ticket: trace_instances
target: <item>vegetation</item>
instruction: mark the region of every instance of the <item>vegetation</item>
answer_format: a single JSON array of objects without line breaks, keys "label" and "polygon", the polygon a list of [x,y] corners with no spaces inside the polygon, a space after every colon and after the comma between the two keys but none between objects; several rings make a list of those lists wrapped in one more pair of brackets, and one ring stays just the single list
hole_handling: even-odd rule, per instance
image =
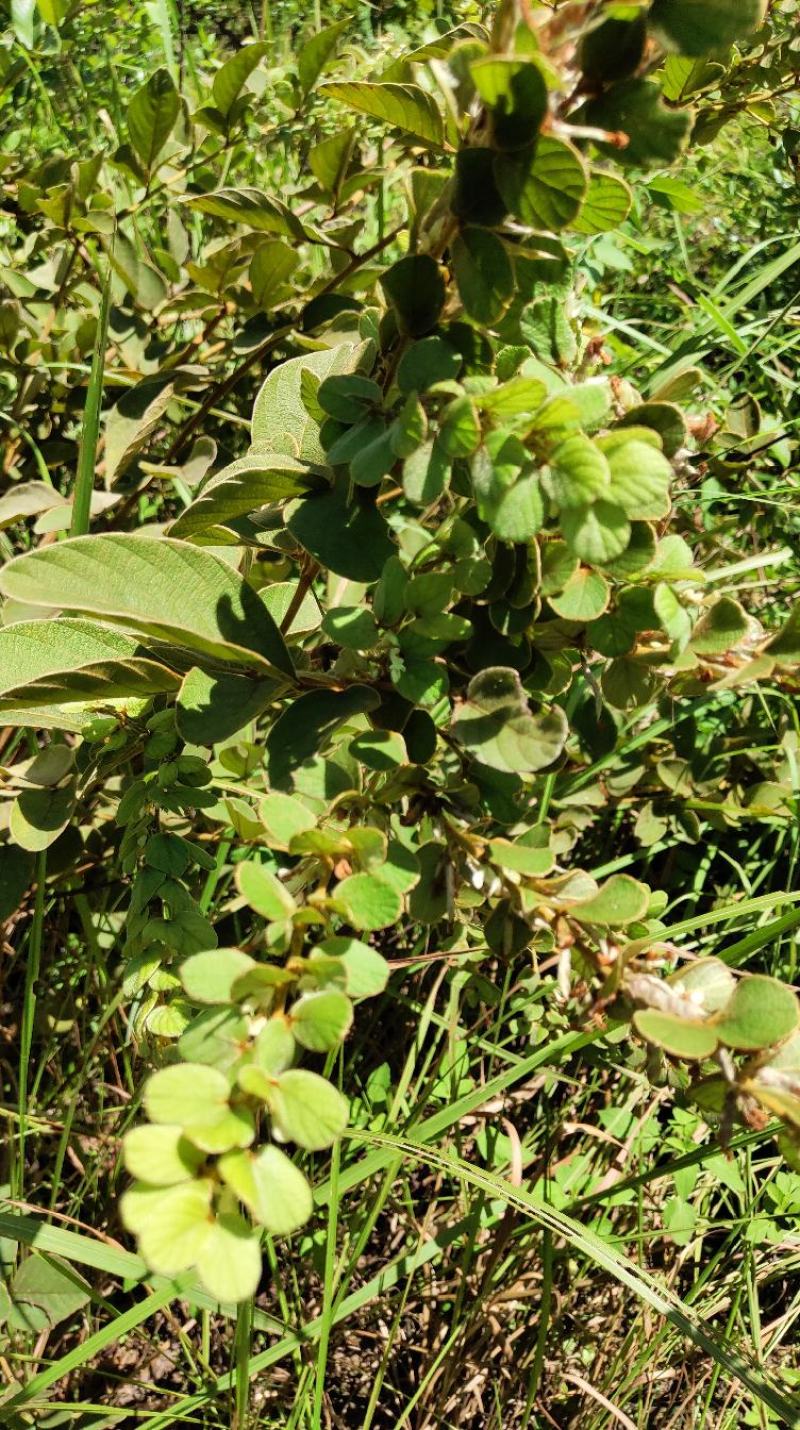
[{"label": "vegetation", "polygon": [[12,0],[1,55],[0,353],[5,449],[0,490],[0,918],[4,923],[6,1162],[0,1211],[5,1424],[318,1427],[759,1426],[799,1423],[793,1228],[800,1203],[800,1004],[797,997],[800,605],[797,408],[798,39],[796,6],[772,0],[656,0],[648,4],[333,4],[306,16],[289,0],[220,15],[220,6]]}]

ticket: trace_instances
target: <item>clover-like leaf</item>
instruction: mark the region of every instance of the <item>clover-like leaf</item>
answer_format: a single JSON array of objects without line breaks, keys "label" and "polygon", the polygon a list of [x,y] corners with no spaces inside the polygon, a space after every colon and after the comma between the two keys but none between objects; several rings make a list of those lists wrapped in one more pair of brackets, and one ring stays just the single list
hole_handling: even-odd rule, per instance
[{"label": "clover-like leaf", "polygon": [[567,735],[567,722],[562,709],[555,707],[536,715],[532,714],[518,674],[512,668],[492,667],[475,676],[468,687],[466,698],[457,708],[453,718],[453,735],[472,756],[492,768],[511,773],[532,772],[550,765],[562,751]]},{"label": "clover-like leaf", "polygon": [[[295,901],[291,894],[272,871],[265,865],[249,859],[236,865],[236,881],[239,892],[253,910],[268,921],[281,921],[291,917],[296,909]],[[241,973],[247,971],[243,966]]]},{"label": "clover-like leaf", "polygon": [[252,1228],[238,1213],[225,1211],[218,1214],[211,1224],[208,1233],[195,1258],[198,1273],[204,1286],[222,1304],[231,1304],[250,1299],[256,1292],[261,1275],[261,1256],[259,1238]]},{"label": "clover-like leaf", "polygon": [[690,1061],[698,1061],[712,1056],[717,1046],[717,1037],[714,1031],[701,1021],[691,1021],[668,1012],[650,1008],[637,1010],[633,1017],[633,1026],[645,1039],[673,1056]]},{"label": "clover-like leaf", "polygon": [[177,1125],[185,1129],[223,1119],[228,1112],[230,1087],[227,1077],[217,1069],[201,1064],[182,1063],[156,1071],[146,1082],[144,1092],[144,1108],[151,1121],[158,1124]]},{"label": "clover-like leaf", "polygon": [[254,1154],[244,1151],[227,1152],[218,1162],[218,1172],[226,1184],[246,1207],[256,1222],[274,1235],[287,1235],[305,1224],[313,1213],[313,1200],[311,1188],[306,1177],[284,1152],[274,1145],[266,1145]]},{"label": "clover-like leaf", "polygon": [[305,1069],[290,1069],[277,1078],[270,1092],[269,1107],[273,1122],[281,1136],[308,1150],[322,1150],[330,1146],[345,1129],[349,1115],[348,1105],[344,1097],[323,1077]]},{"label": "clover-like leaf", "polygon": [[370,931],[388,927],[398,920],[402,912],[402,898],[394,887],[380,876],[379,872],[353,874],[340,881],[335,890],[334,901],[348,922],[359,931]]},{"label": "clover-like leaf", "polygon": [[203,1161],[203,1154],[184,1137],[182,1128],[177,1125],[141,1125],[128,1131],[123,1138],[122,1149],[123,1160],[126,1170],[137,1180],[157,1186],[170,1186],[193,1178]]},{"label": "clover-like leaf", "polygon": [[717,1037],[727,1046],[734,1049],[755,1050],[777,1044],[797,1028],[800,1005],[793,990],[775,979],[761,975],[753,975],[744,978],[738,983],[730,1000],[714,1021]]},{"label": "clover-like leaf", "polygon": [[580,922],[613,927],[623,927],[644,917],[649,906],[650,892],[646,886],[627,874],[612,875],[601,887],[593,897],[574,906],[571,910],[571,915]]},{"label": "clover-like leaf", "polygon": [[195,1264],[206,1243],[212,1228],[211,1198],[212,1182],[205,1178],[167,1187],[154,1187],[144,1184],[136,1184],[123,1194],[120,1203],[120,1212],[123,1224],[137,1236],[140,1253],[151,1270],[165,1276],[173,1276]]}]

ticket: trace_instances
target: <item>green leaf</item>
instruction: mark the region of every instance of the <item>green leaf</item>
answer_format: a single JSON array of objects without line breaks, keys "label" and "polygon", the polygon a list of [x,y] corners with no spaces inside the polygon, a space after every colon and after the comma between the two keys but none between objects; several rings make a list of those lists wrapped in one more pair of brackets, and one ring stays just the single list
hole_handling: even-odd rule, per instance
[{"label": "green leaf", "polygon": [[272,871],[265,865],[252,860],[237,863],[235,876],[238,890],[247,903],[255,912],[268,921],[282,921],[292,916],[296,910],[295,900],[286,888]]},{"label": "green leaf", "polygon": [[592,235],[608,232],[620,226],[627,218],[632,206],[633,196],[629,186],[619,177],[597,169],[590,169],[589,182],[578,214],[569,226],[578,233]]},{"label": "green leaf", "polygon": [[373,730],[357,736],[350,742],[350,751],[353,756],[370,769],[380,772],[386,772],[395,769],[408,762],[405,742],[399,733],[388,730]]},{"label": "green leaf", "polygon": [[215,75],[212,84],[213,103],[226,120],[229,116],[232,108],[248,79],[264,56],[268,53],[269,47],[265,42],[261,41],[244,45],[222,65]]},{"label": "green leaf", "polygon": [[291,841],[295,835],[315,828],[316,820],[307,807],[298,800],[289,795],[278,792],[271,792],[262,799],[258,808],[259,816],[265,828],[271,849],[288,850]]},{"label": "green leaf", "polygon": [[711,605],[694,627],[691,636],[691,647],[697,654],[714,657],[725,653],[739,644],[746,636],[748,629],[748,617],[740,604],[731,597],[723,596]]},{"label": "green leaf", "polygon": [[24,1308],[35,1307],[43,1312],[47,1325],[54,1327],[87,1304],[91,1295],[88,1283],[78,1274],[70,1263],[43,1256],[35,1251],[20,1264],[13,1277],[10,1288],[14,1303]]},{"label": "green leaf", "polygon": [[593,897],[572,907],[570,911],[571,916],[580,922],[612,927],[624,927],[643,918],[646,914],[649,906],[650,892],[646,886],[628,875],[620,874],[613,876],[604,883]]},{"label": "green leaf", "polygon": [[473,63],[470,69],[477,91],[491,112],[493,142],[498,149],[516,150],[532,144],[537,136],[548,109],[548,90],[543,74],[536,64],[520,59],[494,55]]},{"label": "green leaf", "polygon": [[257,232],[268,232],[292,238],[299,242],[305,240],[308,236],[302,223],[295,216],[292,209],[273,196],[253,187],[222,188],[209,193],[191,196],[186,202],[195,210],[220,219],[229,224],[241,224]]},{"label": "green leaf", "polygon": [[648,22],[659,34],[666,44],[686,56],[694,57],[723,52],[733,43],[751,34],[763,21],[765,10],[765,0],[653,0],[648,16]]},{"label": "green leaf", "polygon": [[263,244],[256,250],[250,262],[249,275],[254,299],[258,306],[268,312],[276,302],[284,295],[285,285],[299,264],[299,255],[295,249],[279,239],[274,239]]},{"label": "green leaf", "polygon": [[520,477],[493,499],[487,510],[487,519],[493,532],[500,540],[514,544],[526,543],[540,530],[544,520],[544,506],[540,482],[535,474],[520,475]]},{"label": "green leaf", "polygon": [[151,1075],[145,1084],[143,1101],[147,1116],[153,1123],[179,1126],[185,1130],[222,1120],[228,1112],[229,1084],[224,1074],[216,1069],[202,1064],[180,1063],[163,1069]]},{"label": "green leaf", "polygon": [[554,498],[562,510],[587,506],[609,490],[611,476],[608,460],[592,440],[582,433],[576,433],[559,444],[549,459],[550,484]]},{"label": "green leaf", "polygon": [[156,1186],[170,1186],[193,1178],[204,1160],[203,1154],[185,1138],[181,1126],[162,1124],[140,1126],[127,1131],[122,1142],[123,1163],[129,1174],[137,1180]]},{"label": "green leaf", "polygon": [[228,739],[252,721],[272,703],[279,687],[274,680],[255,680],[243,675],[228,673],[212,675],[196,667],[187,673],[181,686],[176,703],[176,726],[181,737],[189,743],[199,745],[213,745]]},{"label": "green leaf", "polygon": [[383,991],[388,980],[390,970],[386,958],[359,940],[346,936],[333,936],[323,941],[316,950],[323,955],[338,960],[345,969],[346,989],[349,996],[356,1000],[376,996]]},{"label": "green leaf", "polygon": [[432,96],[416,85],[391,83],[381,84],[359,81],[325,83],[318,92],[323,96],[341,102],[357,112],[375,118],[432,147],[442,147],[444,135],[442,117]]},{"label": "green leaf", "polygon": [[461,354],[440,336],[431,336],[412,343],[405,350],[398,365],[397,374],[398,385],[403,395],[415,392],[424,393],[437,383],[456,379],[463,361]]},{"label": "green leaf", "polygon": [[624,710],[638,709],[648,704],[655,694],[656,682],[653,671],[645,660],[623,656],[622,658],[613,660],[611,665],[604,671],[601,680],[601,688],[607,703],[615,709]]},{"label": "green leaf", "polygon": [[141,1255],[151,1270],[167,1276],[173,1276],[195,1264],[209,1236],[212,1227],[211,1202],[212,1184],[207,1178],[165,1188],[136,1184],[124,1193],[120,1201],[120,1213],[124,1225],[136,1234]]},{"label": "green leaf", "polygon": [[267,764],[270,784],[278,788],[283,787],[301,765],[324,748],[337,728],[355,716],[375,708],[379,702],[377,693],[365,685],[354,685],[345,691],[316,690],[307,692],[294,701],[279,717],[269,732],[266,742]]},{"label": "green leaf", "polygon": [[301,90],[305,96],[312,88],[334,54],[339,38],[348,29],[350,22],[347,18],[319,30],[307,41],[302,46],[297,57],[297,67]]},{"label": "green leaf", "polygon": [[581,567],[569,580],[559,595],[550,597],[550,604],[559,616],[569,621],[590,622],[600,617],[608,607],[610,596],[610,588],[606,580],[597,572]]},{"label": "green leaf", "polygon": [[295,1040],[303,1047],[313,1052],[326,1052],[337,1048],[347,1035],[353,1020],[353,1012],[351,1002],[345,994],[334,989],[305,994],[292,1005],[289,1016],[289,1024]]},{"label": "green leaf", "polygon": [[451,460],[438,442],[432,439],[422,444],[403,464],[402,483],[405,494],[409,501],[418,506],[426,507],[443,495],[449,484],[451,475]]},{"label": "green leaf", "polygon": [[239,459],[218,473],[205,484],[201,493],[183,511],[172,524],[169,535],[173,538],[190,539],[212,527],[223,526],[241,516],[250,514],[264,506],[302,495],[324,485],[320,476],[309,470],[307,464],[293,457],[265,452],[252,454]]},{"label": "green leaf", "polygon": [[490,230],[473,226],[464,228],[454,242],[451,249],[451,265],[465,311],[474,322],[483,325],[491,325],[500,318],[511,300],[514,290],[514,276],[510,258],[503,242]]},{"label": "green leaf", "polygon": [[322,622],[322,628],[329,637],[345,648],[355,650],[369,650],[376,645],[380,636],[380,632],[372,612],[362,607],[340,606],[328,611]]},{"label": "green leaf", "polygon": [[688,1061],[698,1061],[712,1056],[717,1046],[717,1038],[713,1030],[700,1021],[692,1022],[675,1015],[655,1009],[644,1009],[634,1012],[633,1024],[637,1032],[649,1042],[670,1054]]},{"label": "green leaf", "polygon": [[296,539],[324,568],[350,580],[370,584],[380,577],[384,565],[395,551],[388,526],[373,500],[355,493],[349,502],[345,488],[338,486],[331,490],[302,500],[287,521],[287,526]]},{"label": "green leaf", "polygon": [[408,254],[392,265],[382,276],[381,284],[395,311],[400,329],[410,337],[419,338],[435,326],[443,308],[446,292],[442,269],[433,257],[427,254]]},{"label": "green leaf", "polygon": [[788,618],[780,630],[769,639],[764,649],[766,654],[775,659],[778,663],[792,665],[800,661],[800,602],[793,607]]},{"label": "green leaf", "polygon": [[673,474],[671,465],[661,451],[645,442],[636,440],[624,441],[624,428],[601,441],[608,460],[610,475],[610,485],[608,489],[608,500],[623,511],[629,518],[642,520],[659,519],[668,514],[670,508],[669,489]]},{"label": "green leaf", "polygon": [[[597,148],[623,165],[647,167],[668,164],[675,161],[687,143],[692,123],[692,113],[687,110],[670,109],[664,104],[659,86],[649,79],[630,79],[612,86],[602,95],[590,101],[575,117],[577,122],[584,122],[595,127],[626,135],[629,143],[623,148],[597,140]],[[705,4],[705,0],[697,0],[698,6]]]},{"label": "green leaf", "polygon": [[320,440],[320,424],[309,413],[303,399],[302,388],[303,374],[310,373],[321,381],[332,374],[355,372],[364,358],[366,346],[343,342],[333,347],[302,355],[280,364],[270,372],[260,389],[253,408],[251,457],[270,452],[279,452],[308,464],[327,465],[327,454]]},{"label": "green leaf", "polygon": [[332,1145],[348,1125],[349,1109],[346,1100],[325,1078],[304,1069],[289,1069],[278,1078],[272,1090],[269,1105],[270,1113],[277,1128],[283,1136],[309,1151],[322,1150]]},{"label": "green leaf", "polygon": [[211,1224],[209,1231],[196,1256],[197,1271],[203,1285],[218,1301],[227,1304],[248,1300],[255,1295],[261,1276],[262,1265],[259,1239],[245,1220],[236,1213],[221,1213]]},{"label": "green leaf", "polygon": [[570,550],[581,560],[603,565],[620,556],[627,547],[631,536],[630,522],[621,508],[609,501],[598,499],[590,505],[573,507],[561,512],[560,523],[562,531]]},{"label": "green leaf", "polygon": [[779,1043],[797,1027],[800,1008],[797,997],[791,988],[775,979],[759,975],[751,975],[739,981],[729,1002],[714,1021],[715,1034],[727,1046],[736,1050],[753,1051]]},{"label": "green leaf", "polygon": [[669,985],[696,1002],[704,1014],[718,1012],[727,1004],[736,986],[736,980],[732,972],[719,958],[707,957],[687,965],[668,978]]},{"label": "green leaf", "polygon": [[[232,989],[237,980],[255,966],[254,960],[238,948],[217,948],[195,954],[181,965],[180,977],[188,997],[198,1003],[216,1005],[231,1003],[233,999]],[[244,867],[254,867],[238,865],[237,871]]]},{"label": "green leaf", "polygon": [[587,189],[588,177],[582,158],[576,149],[566,141],[549,136],[542,136],[535,147],[523,155],[498,155],[495,164],[495,173],[499,189],[510,211],[523,223],[533,228],[557,232],[572,222],[578,214]]},{"label": "green leaf", "polygon": [[136,639],[87,621],[62,617],[57,620],[37,620],[0,627],[0,709],[36,707],[49,703],[66,704],[79,701],[99,705],[123,696],[146,695],[174,690],[178,677],[171,671],[147,657]]},{"label": "green leaf", "polygon": [[132,97],[127,110],[127,125],[131,144],[145,169],[150,170],[172,131],[180,110],[180,100],[170,73],[166,68],[160,68],[154,72]]},{"label": "green leaf", "polygon": [[287,1155],[274,1145],[267,1145],[254,1155],[243,1151],[227,1153],[219,1159],[218,1168],[220,1176],[247,1208],[255,1221],[274,1235],[287,1235],[304,1225],[313,1214],[313,1198],[311,1188],[303,1172],[293,1164]]},{"label": "green leaf", "polygon": [[534,772],[552,763],[562,751],[567,735],[567,723],[563,711],[557,706],[538,715],[531,714],[517,671],[495,666],[481,672],[471,680],[465,699],[454,714],[452,728],[455,738],[475,758],[494,769],[511,773]]},{"label": "green leaf", "polygon": [[[157,430],[174,392],[175,380],[174,374],[167,372],[143,379],[122,394],[109,412],[105,424],[105,454],[106,480],[109,485],[115,483]],[[146,277],[147,268],[133,255],[133,271],[126,268],[122,275],[128,283],[133,295],[146,306],[152,306],[160,300],[154,294],[148,305],[148,293],[140,290],[140,278]],[[113,253],[118,260],[124,257],[125,250],[120,245],[118,236]]]},{"label": "green leaf", "polygon": [[72,782],[62,787],[24,790],[11,805],[9,829],[12,840],[22,848],[31,852],[39,852],[52,845],[67,826],[73,814],[75,802],[74,786]]},{"label": "green leaf", "polygon": [[579,48],[579,58],[581,69],[592,91],[598,90],[608,83],[628,77],[638,69],[643,58],[647,37],[646,18],[642,12],[604,18],[601,10],[598,17],[600,22],[591,24],[582,37]]},{"label": "green leaf", "polygon": [[0,591],[31,606],[64,607],[93,615],[220,660],[293,675],[293,666],[279,631],[256,594],[231,568],[209,552],[175,540],[122,534],[73,538],[15,558],[0,570]]},{"label": "green leaf", "polygon": [[334,901],[346,921],[359,931],[377,930],[388,927],[397,922],[402,913],[402,898],[393,886],[383,879],[379,873],[357,873],[344,878],[335,888]]}]

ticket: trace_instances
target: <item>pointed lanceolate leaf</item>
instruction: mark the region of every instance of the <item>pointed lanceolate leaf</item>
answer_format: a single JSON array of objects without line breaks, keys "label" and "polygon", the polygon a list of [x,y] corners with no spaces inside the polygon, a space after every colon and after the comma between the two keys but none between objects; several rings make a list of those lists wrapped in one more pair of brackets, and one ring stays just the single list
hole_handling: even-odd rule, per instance
[{"label": "pointed lanceolate leaf", "polygon": [[211,527],[221,526],[268,505],[282,502],[324,485],[324,478],[310,470],[307,464],[283,454],[254,453],[238,460],[214,476],[172,524],[169,535],[174,538],[191,539]]},{"label": "pointed lanceolate leaf", "polygon": [[118,631],[87,621],[63,617],[57,620],[27,621],[0,627],[0,707],[35,707],[49,703],[64,704],[75,701],[99,704],[118,697],[150,694],[175,690],[178,679],[174,672],[148,658],[137,640]]},{"label": "pointed lanceolate leaf", "polygon": [[243,46],[222,65],[215,75],[212,84],[212,91],[214,104],[224,118],[228,117],[247,80],[256,68],[263,57],[268,53],[269,47],[265,42],[261,41]]},{"label": "pointed lanceolate leaf", "polygon": [[145,169],[150,169],[161,151],[175,124],[180,110],[180,100],[168,69],[162,68],[155,71],[133,96],[128,107],[127,116],[128,131],[132,145]]},{"label": "pointed lanceolate leaf", "polygon": [[324,83],[318,91],[322,96],[333,99],[360,113],[368,115],[433,147],[441,147],[444,133],[442,117],[433,97],[426,91],[413,84],[373,83],[362,81]]},{"label": "pointed lanceolate leaf", "polygon": [[118,534],[78,537],[19,556],[0,570],[0,590],[6,595],[34,606],[78,610],[222,661],[276,670],[291,676],[294,669],[280,633],[257,595],[235,571],[209,552],[177,540]]}]

